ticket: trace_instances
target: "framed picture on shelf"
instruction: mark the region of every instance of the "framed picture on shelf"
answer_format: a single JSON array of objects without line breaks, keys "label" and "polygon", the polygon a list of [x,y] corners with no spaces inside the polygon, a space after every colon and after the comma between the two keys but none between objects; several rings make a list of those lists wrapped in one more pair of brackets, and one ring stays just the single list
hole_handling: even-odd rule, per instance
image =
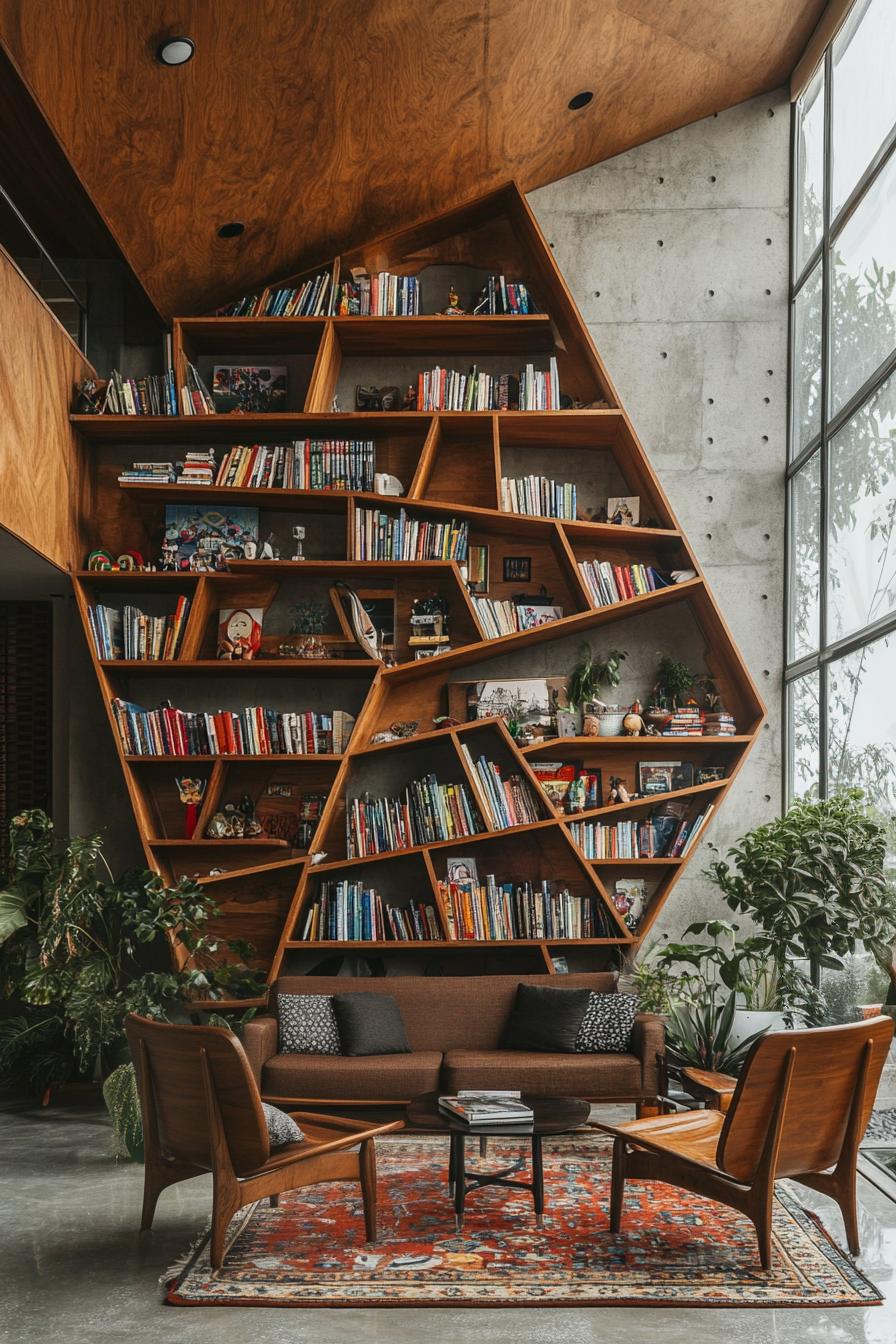
[{"label": "framed picture on shelf", "polygon": [[646,761],[640,763],[638,769],[638,791],[645,795],[659,794],[691,787],[694,781],[694,767],[690,762],[674,761]]},{"label": "framed picture on shelf", "polygon": [[449,859],[446,866],[446,873],[447,881],[458,885],[471,884],[478,887],[478,872],[475,857],[457,856]]},{"label": "framed picture on shelf", "polygon": [[531,582],[531,556],[503,556],[503,582],[520,582],[527,583]]},{"label": "framed picture on shelf", "polygon": [[557,736],[561,738],[577,737],[579,729],[578,718],[578,713],[568,710],[562,710],[558,709],[556,712],[556,728]]},{"label": "framed picture on shelf", "polygon": [[720,765],[709,765],[697,767],[696,778],[696,784],[714,783],[724,780],[727,776],[727,767]]},{"label": "framed picture on shelf", "polygon": [[489,580],[489,547],[485,545],[469,545],[468,550],[467,560],[468,588],[472,594],[482,594],[488,592]]},{"label": "framed picture on shelf", "polygon": [[607,506],[607,519],[610,524],[626,526],[638,526],[640,519],[640,496],[613,496],[608,499]]},{"label": "framed picture on shelf", "polygon": [[241,366],[215,365],[213,371],[212,394],[216,412],[220,414],[233,412],[250,413],[282,412],[286,410],[287,392],[287,370],[285,366]]},{"label": "framed picture on shelf", "polygon": [[563,608],[557,605],[534,602],[526,603],[517,602],[517,609],[518,621],[520,630],[534,629],[562,618],[563,614]]},{"label": "framed picture on shelf", "polygon": [[228,560],[256,559],[258,555],[259,510],[251,507],[230,507],[221,509],[214,505],[192,504],[170,504],[165,506],[165,527],[161,570],[210,572],[226,570]]},{"label": "framed picture on shelf", "polygon": [[218,637],[216,655],[219,660],[232,661],[248,661],[254,659],[260,651],[262,639],[263,608],[253,607],[249,608],[226,608],[219,611]]}]

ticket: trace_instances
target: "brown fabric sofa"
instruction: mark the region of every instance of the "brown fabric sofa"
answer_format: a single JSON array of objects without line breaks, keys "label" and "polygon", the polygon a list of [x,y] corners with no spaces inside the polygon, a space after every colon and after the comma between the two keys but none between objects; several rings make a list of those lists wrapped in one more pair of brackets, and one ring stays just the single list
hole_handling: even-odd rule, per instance
[{"label": "brown fabric sofa", "polygon": [[[662,1019],[648,1014],[637,1015],[629,1054],[549,1054],[499,1050],[498,1044],[520,983],[616,992],[616,972],[554,976],[406,977],[384,978],[283,977],[271,989],[270,1014],[248,1022],[242,1042],[264,1099],[277,1103],[302,1106],[399,1108],[415,1096],[428,1091],[456,1092],[459,1088],[510,1087],[546,1095],[574,1095],[592,1100],[654,1104],[659,1089],[658,1058],[663,1052],[664,1032]],[[281,994],[379,993],[393,994],[401,1009],[412,1053],[363,1057],[316,1056],[278,1053],[277,998]]]}]

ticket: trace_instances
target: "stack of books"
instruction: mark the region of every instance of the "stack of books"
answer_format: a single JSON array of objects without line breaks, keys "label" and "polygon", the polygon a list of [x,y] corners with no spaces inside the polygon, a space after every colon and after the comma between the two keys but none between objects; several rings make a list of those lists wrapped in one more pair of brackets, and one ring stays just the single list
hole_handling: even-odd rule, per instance
[{"label": "stack of books", "polygon": [[439,1107],[447,1113],[460,1118],[471,1126],[513,1126],[530,1127],[535,1119],[531,1109],[522,1102],[520,1093],[511,1091],[482,1091],[460,1090],[457,1095],[439,1096]]},{"label": "stack of books", "polygon": [[277,445],[236,445],[228,451],[218,469],[215,485],[245,488],[278,488],[302,490],[321,490],[374,491],[376,469],[376,446],[373,440],[307,440]]},{"label": "stack of books", "polygon": [[528,602],[493,599],[473,596],[476,613],[487,638],[495,638],[552,622],[563,617],[563,608],[535,600]]},{"label": "stack of books", "polygon": [[663,736],[671,737],[700,736],[704,735],[703,713],[698,706],[687,706],[674,709],[670,717],[664,724],[661,731]]},{"label": "stack of books", "polygon": [[193,365],[188,363],[186,367],[186,383],[181,389],[181,408],[184,415],[209,415],[216,414],[214,400],[206,385]]},{"label": "stack of books", "polygon": [[216,465],[214,449],[194,450],[186,453],[184,462],[178,465],[178,472],[177,483],[183,485],[211,486],[215,481],[215,471]]},{"label": "stack of books", "polygon": [[421,902],[412,902],[402,907],[385,905],[379,893],[357,881],[323,882],[319,897],[309,909],[301,935],[302,941],[323,941],[376,942],[442,941],[442,934],[434,908]]},{"label": "stack of books", "polygon": [[231,305],[217,310],[217,316],[234,317],[273,317],[328,316],[331,311],[329,300],[332,296],[332,277],[329,271],[324,271],[294,287],[266,288],[259,293],[247,295]]},{"label": "stack of books", "polygon": [[480,784],[480,790],[488,824],[494,829],[504,829],[514,826],[532,823],[539,820],[538,806],[534,795],[520,775],[514,774],[504,779],[499,765],[481,754],[474,763],[468,747],[462,743],[462,750],[470,770],[475,772]]},{"label": "stack of books", "polygon": [[455,560],[460,563],[467,557],[469,523],[453,518],[443,521],[414,517],[401,508],[397,516],[376,510],[357,508],[354,513],[354,560]]},{"label": "stack of books", "polygon": [[736,723],[732,714],[724,709],[714,711],[704,711],[703,716],[704,733],[708,736],[717,736],[736,735],[737,731]]},{"label": "stack of books", "polygon": [[174,462],[134,462],[131,468],[123,469],[117,478],[119,484],[165,484],[174,483],[176,479]]},{"label": "stack of books", "polygon": [[168,703],[153,711],[116,697],[112,702],[112,709],[125,755],[316,755],[344,752],[355,720],[344,711],[336,710],[330,714],[305,712],[285,713],[259,707],[248,707],[240,711],[197,712],[183,711]]},{"label": "stack of books", "polygon": [[575,520],[577,504],[577,491],[574,483],[555,481],[547,478],[532,475],[522,478],[502,478],[500,508],[506,512]]},{"label": "stack of books", "polygon": [[150,375],[137,379],[124,379],[118,370],[113,370],[109,378],[101,413],[139,415],[177,415],[177,398],[173,370],[164,375]]},{"label": "stack of books", "polygon": [[347,846],[349,857],[360,857],[473,835],[481,832],[483,827],[468,787],[462,784],[440,784],[433,773],[420,780],[412,781],[407,787],[403,798],[371,798],[369,794],[351,800],[346,813]]},{"label": "stack of books", "polygon": [[505,941],[519,939],[573,939],[615,937],[607,912],[599,898],[575,896],[566,887],[552,892],[549,882],[515,884],[511,882],[497,884],[493,874],[488,874],[484,885],[469,880],[440,882],[439,886],[448,923],[449,938],[453,941]]},{"label": "stack of books", "polygon": [[542,410],[559,410],[561,406],[558,366],[555,357],[551,355],[547,371],[536,370],[533,364],[527,364],[520,374],[519,410],[523,411]]},{"label": "stack of books", "polygon": [[504,275],[490,275],[473,310],[474,315],[526,315],[536,311],[531,301],[526,285],[520,282],[507,282]]},{"label": "stack of books", "polygon": [[122,611],[102,604],[88,607],[88,619],[98,658],[102,660],[141,660],[154,661],[172,659],[177,656],[183,636],[190,601],[181,595],[173,613],[163,616],[151,616],[130,605],[125,605]]},{"label": "stack of books", "polygon": [[596,607],[610,605],[652,592],[671,585],[673,580],[664,576],[653,566],[637,564],[618,566],[606,561],[579,561],[579,568],[593,602]]},{"label": "stack of books", "polygon": [[377,316],[417,316],[420,310],[420,286],[417,276],[402,276],[383,271],[369,275],[359,272],[340,286],[337,310],[340,315]]}]

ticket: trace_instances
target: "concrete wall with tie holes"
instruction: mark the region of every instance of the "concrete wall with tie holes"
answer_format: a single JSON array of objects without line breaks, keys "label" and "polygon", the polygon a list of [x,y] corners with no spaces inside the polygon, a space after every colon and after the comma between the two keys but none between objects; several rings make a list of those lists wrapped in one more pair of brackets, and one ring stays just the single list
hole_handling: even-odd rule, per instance
[{"label": "concrete wall with tie holes", "polygon": [[[781,800],[781,697],[787,378],[789,104],[783,89],[740,105],[531,193],[529,200],[684,531],[701,559],[710,585],[766,702],[770,718],[712,828],[709,839],[724,848],[746,830],[779,812]],[[710,856],[705,840],[670,898],[656,931],[658,937],[677,935],[690,920],[721,913],[719,897],[702,873]]]}]

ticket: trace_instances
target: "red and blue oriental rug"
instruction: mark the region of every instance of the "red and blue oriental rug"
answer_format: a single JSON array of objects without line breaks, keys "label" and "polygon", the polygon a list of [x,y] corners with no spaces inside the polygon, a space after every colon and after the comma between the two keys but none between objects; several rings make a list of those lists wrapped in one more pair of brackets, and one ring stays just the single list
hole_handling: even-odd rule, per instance
[{"label": "red and blue oriental rug", "polygon": [[[795,1186],[780,1185],[774,1213],[774,1264],[770,1273],[760,1270],[752,1224],[729,1209],[662,1184],[628,1184],[622,1233],[613,1237],[608,1231],[609,1145],[599,1137],[578,1135],[545,1142],[546,1227],[536,1231],[530,1194],[494,1187],[477,1190],[468,1197],[465,1228],[457,1235],[446,1183],[447,1144],[442,1139],[401,1137],[378,1143],[379,1241],[365,1245],[360,1194],[348,1183],[314,1187],[282,1196],[275,1210],[265,1200],[238,1213],[230,1227],[230,1248],[220,1271],[210,1269],[207,1237],[164,1280],[167,1302],[183,1306],[586,1306],[825,1307],[874,1305],[880,1294],[799,1202]],[[486,1166],[506,1166],[516,1156],[517,1147],[491,1141]]]}]

